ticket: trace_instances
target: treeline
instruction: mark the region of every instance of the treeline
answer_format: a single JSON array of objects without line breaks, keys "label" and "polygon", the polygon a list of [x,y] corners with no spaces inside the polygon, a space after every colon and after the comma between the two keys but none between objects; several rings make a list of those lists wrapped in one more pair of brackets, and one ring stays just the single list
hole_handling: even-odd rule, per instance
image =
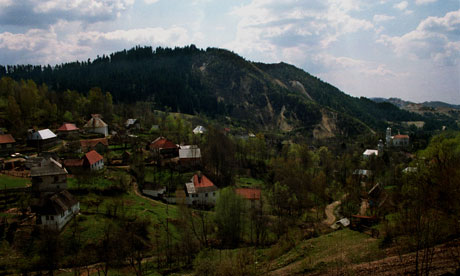
[{"label": "treeline", "polygon": [[[51,90],[62,93],[67,90],[85,93],[94,87],[99,87],[104,91],[110,91],[115,103],[133,103],[139,101],[150,101],[154,103],[154,108],[160,110],[168,108],[172,111],[190,114],[202,113],[210,117],[221,116],[229,116],[245,121],[250,127],[273,126],[277,120],[276,116],[283,112],[288,121],[300,122],[299,126],[310,128],[321,121],[320,109],[324,107],[337,111],[346,135],[355,135],[366,131],[361,122],[374,129],[384,130],[387,126],[387,122],[418,121],[428,121],[425,128],[433,128],[440,124],[456,128],[455,122],[448,118],[427,118],[400,109],[390,104],[373,102],[365,98],[356,98],[345,94],[338,89],[295,67],[284,63],[272,64],[252,63],[229,51],[215,48],[199,49],[191,45],[185,47],[167,48],[137,47],[98,57],[94,60],[67,63],[54,66],[42,66],[24,65],[0,66],[0,76],[9,76],[16,80],[29,79],[40,85],[46,83]],[[300,92],[291,85],[291,81],[299,81],[311,98]]]},{"label": "treeline", "polygon": [[0,79],[0,111],[3,115],[1,118],[3,127],[7,128],[9,132],[18,137],[24,136],[27,130],[34,127],[49,128],[56,127],[63,122],[71,122],[82,124],[89,118],[90,114],[99,113],[103,115],[105,120],[109,122],[113,119],[113,112],[112,95],[108,92],[103,92],[99,87],[91,88],[86,96],[74,90],[66,90],[61,93],[58,93],[48,88],[46,84],[37,85],[33,80],[24,80],[16,81],[8,77],[4,77]]}]

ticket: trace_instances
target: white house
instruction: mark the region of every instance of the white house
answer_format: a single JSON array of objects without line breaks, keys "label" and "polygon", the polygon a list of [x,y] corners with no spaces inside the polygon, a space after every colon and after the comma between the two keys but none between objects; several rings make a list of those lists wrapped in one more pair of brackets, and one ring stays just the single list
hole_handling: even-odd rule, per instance
[{"label": "white house", "polygon": [[181,165],[196,165],[200,164],[201,160],[201,153],[200,148],[196,145],[181,145],[179,149],[179,161]]},{"label": "white house", "polygon": [[39,206],[33,207],[36,214],[36,223],[41,227],[60,231],[79,211],[80,207],[79,203],[67,190],[63,190],[63,191],[41,198]]},{"label": "white house", "polygon": [[363,154],[363,158],[367,159],[371,157],[372,156],[378,156],[378,152],[379,154],[378,150],[368,149],[366,149]]},{"label": "white house", "polygon": [[206,128],[202,127],[204,126],[199,125],[193,129],[193,133],[196,134],[202,134],[206,132],[207,131]]},{"label": "white house", "polygon": [[200,173],[198,173],[191,178],[190,182],[185,184],[186,188],[186,203],[190,205],[215,205],[218,195],[218,188],[205,176]]},{"label": "white house", "polygon": [[61,164],[52,158],[47,159],[43,158],[41,162],[31,167],[30,172],[31,177],[32,181],[32,190],[37,193],[53,193],[67,188],[67,176],[68,172]]},{"label": "white house", "polygon": [[83,158],[83,167],[89,168],[91,171],[95,171],[100,170],[104,168],[104,163],[103,156],[102,156],[94,150],[91,151],[85,154],[85,155]]},{"label": "white house", "polygon": [[101,115],[99,114],[91,114],[92,118],[84,125],[84,129],[89,132],[102,134],[105,136],[109,135],[108,134],[108,125],[101,119]]},{"label": "white house", "polygon": [[58,138],[56,134],[54,134],[51,130],[47,129],[36,131],[32,129],[28,131],[27,140],[27,145],[42,148],[46,148],[54,146],[58,142]]}]

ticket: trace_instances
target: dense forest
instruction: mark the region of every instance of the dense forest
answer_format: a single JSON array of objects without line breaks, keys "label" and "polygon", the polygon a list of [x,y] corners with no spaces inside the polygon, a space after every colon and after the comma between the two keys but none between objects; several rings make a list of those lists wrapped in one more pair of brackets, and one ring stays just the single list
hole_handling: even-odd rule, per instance
[{"label": "dense forest", "polygon": [[26,65],[0,66],[0,76],[8,76],[18,81],[22,79],[30,79],[39,85],[46,85],[51,92],[62,93],[69,90],[87,94],[94,86],[111,93],[114,103],[133,103],[139,101],[153,102],[155,109],[192,114],[204,114],[211,117],[228,116],[243,121],[246,126],[257,129],[277,129],[284,121],[292,129],[301,128],[310,131],[321,122],[322,114],[332,111],[337,121],[338,134],[351,135],[367,132],[367,127],[377,130],[383,130],[388,126],[388,122],[399,124],[404,121],[427,121],[426,128],[432,129],[441,124],[453,128],[457,127],[454,120],[447,118],[429,118],[402,110],[388,103],[376,103],[365,98],[355,98],[295,67],[284,63],[276,64],[266,64],[250,62],[231,52],[218,48],[199,49],[193,45],[181,48],[167,48],[137,47],[96,58],[92,61],[72,62],[54,66]]}]

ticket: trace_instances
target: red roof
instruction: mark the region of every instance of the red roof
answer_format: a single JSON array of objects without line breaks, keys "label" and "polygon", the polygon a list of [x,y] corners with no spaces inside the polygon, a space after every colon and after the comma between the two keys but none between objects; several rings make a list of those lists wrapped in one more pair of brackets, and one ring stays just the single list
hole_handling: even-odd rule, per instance
[{"label": "red roof", "polygon": [[161,149],[170,149],[177,148],[177,145],[167,139],[163,137],[159,137],[151,143],[150,147],[152,148]]},{"label": "red roof", "polygon": [[11,134],[0,134],[0,144],[16,143],[14,142],[16,142],[14,138],[13,138]]},{"label": "red roof", "polygon": [[94,147],[99,143],[102,143],[103,145],[108,146],[108,140],[105,138],[97,138],[99,139],[82,140],[80,140],[81,147],[85,148]]},{"label": "red roof", "polygon": [[91,165],[103,159],[103,156],[102,156],[94,150],[91,151],[85,154],[85,159],[87,159],[90,165]]},{"label": "red roof", "polygon": [[395,135],[394,138],[395,139],[409,139],[409,136],[408,135],[404,135],[398,134],[399,135]]},{"label": "red roof", "polygon": [[260,189],[250,188],[239,188],[235,190],[236,193],[246,199],[253,200],[260,200],[261,195],[261,191]]},{"label": "red roof", "polygon": [[79,128],[77,128],[75,124],[69,123],[64,123],[61,127],[56,130],[59,131],[72,131],[79,130]]},{"label": "red roof", "polygon": [[83,164],[83,159],[67,159],[63,161],[63,163],[65,167],[81,167]]},{"label": "red roof", "polygon": [[212,182],[212,181],[208,179],[205,175],[201,175],[201,180],[196,173],[193,177],[193,181],[195,188],[202,188],[211,187],[215,187],[215,186]]}]

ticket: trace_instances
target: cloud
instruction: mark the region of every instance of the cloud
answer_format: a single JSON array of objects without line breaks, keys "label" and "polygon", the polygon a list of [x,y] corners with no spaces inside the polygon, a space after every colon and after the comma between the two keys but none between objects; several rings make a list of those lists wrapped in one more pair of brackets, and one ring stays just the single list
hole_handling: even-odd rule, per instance
[{"label": "cloud", "polygon": [[437,0],[415,0],[415,2],[417,5],[421,5],[426,4],[437,2]]},{"label": "cloud", "polygon": [[459,37],[460,31],[460,10],[447,13],[444,17],[429,17],[419,23],[416,29],[401,36],[395,36],[381,35],[378,41],[389,47],[399,56],[407,56],[414,60],[421,59],[431,59],[437,63],[446,65],[457,64],[460,58],[460,50],[458,46],[460,43]]},{"label": "cloud", "polygon": [[372,22],[352,16],[351,13],[358,10],[365,3],[358,0],[348,0],[308,1],[308,3],[290,0],[285,1],[261,0],[253,0],[249,4],[235,8],[231,13],[239,19],[237,27],[236,39],[225,46],[240,53],[259,52],[265,53],[269,56],[279,58],[282,54],[282,48],[311,49],[324,49],[344,35],[374,28]]},{"label": "cloud", "polygon": [[403,1],[399,3],[393,5],[393,7],[402,11],[406,9],[407,9],[408,5],[408,2],[407,1]]},{"label": "cloud", "polygon": [[383,14],[377,14],[373,16],[373,21],[376,22],[382,22],[391,20],[395,19],[395,16],[391,16]]},{"label": "cloud", "polygon": [[145,0],[143,1],[147,4],[153,4],[158,2],[160,0]]},{"label": "cloud", "polygon": [[121,12],[126,10],[134,4],[134,0],[81,0],[77,1],[55,0],[28,0],[18,1],[0,0],[0,8],[3,4],[3,8],[0,11],[0,24],[4,25],[25,26],[39,28],[45,28],[50,25],[55,23],[60,20],[73,21],[82,21],[90,23],[112,20],[116,18]]},{"label": "cloud", "polygon": [[[52,26],[47,29],[31,29],[24,33],[19,33],[15,34],[8,32],[0,33],[0,57],[2,62],[23,63],[56,64],[64,62],[76,61],[74,59],[85,60],[89,57],[93,57],[97,54],[110,53],[110,51],[117,51],[124,48],[128,48],[138,45],[160,45],[164,46],[177,45],[184,45],[191,42],[186,29],[180,27],[162,28],[143,28],[123,30],[117,30],[108,32],[90,31],[86,32],[82,31],[67,34],[64,30],[73,29],[82,30],[78,23],[61,22]],[[17,57],[13,60],[11,57]]]}]

